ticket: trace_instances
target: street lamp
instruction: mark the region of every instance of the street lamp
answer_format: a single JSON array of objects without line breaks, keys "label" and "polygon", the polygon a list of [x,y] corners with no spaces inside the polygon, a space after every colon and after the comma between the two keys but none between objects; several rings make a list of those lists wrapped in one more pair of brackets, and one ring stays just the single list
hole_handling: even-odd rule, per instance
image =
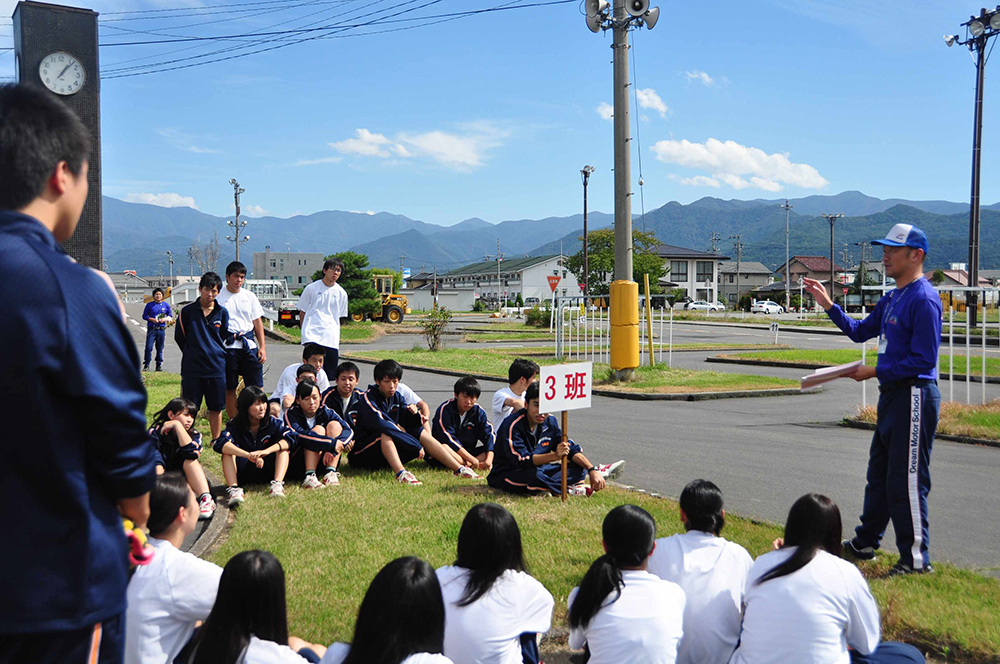
[{"label": "street lamp", "polygon": [[586,165],[581,171],[584,197],[583,200],[583,230],[584,234],[583,241],[583,291],[585,298],[589,295],[589,245],[588,228],[587,205],[587,188],[590,175],[596,170],[594,166]]},{"label": "street lamp", "polygon": [[[977,73],[974,124],[974,134],[970,213],[969,251],[968,266],[969,286],[978,287],[980,223],[980,179],[983,112],[983,90],[988,41],[1000,32],[1000,4],[994,10],[988,11],[983,7],[979,16],[970,16],[970,20],[962,24],[966,29],[966,40],[961,40],[959,35],[945,35],[944,39],[948,48],[956,44],[967,46],[970,52],[975,52]],[[970,290],[967,294],[967,325],[974,328],[977,323],[977,305],[978,293]]]},{"label": "street lamp", "polygon": [[831,301],[835,300],[834,288],[835,280],[835,265],[834,260],[835,256],[834,251],[834,225],[836,220],[844,216],[843,212],[838,214],[824,214],[820,215],[828,220],[830,227],[830,291]]},{"label": "street lamp", "polygon": [[785,311],[789,311],[790,307],[790,294],[789,271],[790,256],[789,255],[789,210],[793,207],[786,198],[784,205],[778,206],[785,210],[786,222],[786,257],[784,281],[786,286]]},{"label": "street lamp", "polygon": [[173,271],[174,261],[172,257],[172,252],[167,249],[166,253],[168,257],[169,263],[170,278],[169,287],[168,286],[170,295],[169,300],[170,305],[173,306],[174,303],[173,298]]}]

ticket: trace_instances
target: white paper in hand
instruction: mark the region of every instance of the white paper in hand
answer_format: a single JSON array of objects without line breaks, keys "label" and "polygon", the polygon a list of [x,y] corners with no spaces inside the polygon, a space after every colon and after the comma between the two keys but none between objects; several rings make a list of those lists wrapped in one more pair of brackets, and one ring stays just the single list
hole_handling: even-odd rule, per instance
[{"label": "white paper in hand", "polygon": [[830,367],[825,367],[817,370],[813,373],[801,379],[801,390],[805,390],[835,379],[841,377],[845,376],[853,372],[862,365],[862,360],[849,363]]}]

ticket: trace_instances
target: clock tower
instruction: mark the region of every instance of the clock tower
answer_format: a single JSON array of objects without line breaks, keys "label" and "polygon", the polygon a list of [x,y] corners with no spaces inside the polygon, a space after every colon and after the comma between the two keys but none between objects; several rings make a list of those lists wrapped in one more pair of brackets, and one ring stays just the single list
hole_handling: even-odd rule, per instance
[{"label": "clock tower", "polygon": [[91,146],[88,177],[89,193],[79,223],[73,236],[63,244],[64,249],[79,262],[95,269],[103,270],[100,108],[100,84],[98,50],[98,13],[89,10],[31,1],[17,3],[13,16],[14,40],[17,76],[20,83],[29,83],[48,90],[76,113],[90,132]]}]

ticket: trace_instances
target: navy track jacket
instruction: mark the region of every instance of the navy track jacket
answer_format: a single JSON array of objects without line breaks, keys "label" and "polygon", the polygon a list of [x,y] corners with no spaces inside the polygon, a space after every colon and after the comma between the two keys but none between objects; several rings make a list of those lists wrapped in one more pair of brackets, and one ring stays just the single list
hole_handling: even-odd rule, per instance
[{"label": "navy track jacket", "polygon": [[[534,428],[530,425],[526,407],[513,413],[504,420],[497,434],[493,468],[491,472],[501,474],[506,471],[534,468],[533,455],[553,452],[562,439],[562,432],[557,420],[553,415],[549,415],[541,424],[537,436]],[[570,441],[569,460],[582,451],[576,443]]]},{"label": "navy track jacket", "polygon": [[476,404],[468,411],[464,423],[458,411],[458,399],[450,399],[440,405],[435,413],[432,424],[432,434],[435,439],[457,451],[460,446],[471,452],[484,445],[486,453],[494,450],[495,437],[492,425],[487,414],[483,408]]},{"label": "navy track jacket", "polygon": [[313,432],[308,424],[306,416],[301,407],[297,404],[286,410],[284,418],[284,425],[296,432],[299,441],[306,449],[316,452],[328,452],[335,453],[335,446],[338,441],[346,446],[353,438],[353,432],[352,427],[328,407],[320,406],[316,413],[314,425],[325,426],[332,421],[339,422],[342,427],[342,433],[335,438]]},{"label": "navy track jacket", "polygon": [[251,452],[263,450],[283,439],[288,442],[290,455],[295,453],[297,449],[298,439],[296,432],[288,427],[280,420],[269,415],[262,418],[256,436],[246,428],[239,425],[235,419],[228,422],[226,428],[217,440],[213,441],[213,449],[221,454],[226,443],[231,443],[247,452]]},{"label": "navy track jacket", "polygon": [[343,420],[349,423],[353,429],[357,429],[358,417],[357,415],[360,401],[364,394],[361,390],[355,389],[351,395],[346,409],[338,392],[335,384],[324,392],[322,400],[323,406],[330,408]]},{"label": "navy track jacket", "polygon": [[175,329],[175,340],[182,353],[181,375],[187,378],[225,378],[226,354],[225,342],[228,336],[229,315],[227,310],[216,302],[210,314],[206,317],[201,310],[200,299],[182,308]]},{"label": "navy track jacket", "polygon": [[382,394],[377,384],[369,386],[368,391],[362,394],[358,408],[358,424],[355,432],[356,440],[352,454],[360,453],[372,444],[380,439],[382,434],[387,434],[395,438],[402,437],[408,440],[412,438],[398,422],[406,406],[402,397],[398,391],[394,393],[392,397],[388,399]]},{"label": "navy track jacket", "polygon": [[0,403],[13,408],[0,443],[4,458],[0,468],[0,504],[4,505],[4,529],[0,580],[0,634],[31,633],[80,629],[124,612],[128,567],[126,539],[116,501],[148,493],[155,481],[155,450],[146,433],[146,394],[141,380],[136,343],[126,326],[112,286],[100,274],[70,259],[39,220],[16,212],[0,210]]}]

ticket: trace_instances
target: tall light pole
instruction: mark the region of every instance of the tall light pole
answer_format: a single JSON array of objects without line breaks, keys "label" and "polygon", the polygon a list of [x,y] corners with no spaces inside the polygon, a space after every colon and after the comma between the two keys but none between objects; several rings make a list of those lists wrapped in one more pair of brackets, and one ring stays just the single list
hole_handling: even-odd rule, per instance
[{"label": "tall light pole", "polygon": [[789,271],[790,256],[789,253],[789,210],[793,207],[786,198],[784,205],[778,206],[785,210],[786,222],[786,258],[784,279],[786,288],[785,311],[788,312],[790,308],[790,294]]},{"label": "tall light pole", "polygon": [[[963,42],[958,35],[944,35],[944,41],[949,48],[956,43],[967,46],[970,52],[975,52],[977,73],[974,120],[972,174],[970,209],[970,220],[968,266],[969,287],[978,287],[980,224],[980,184],[984,75],[987,56],[987,47],[989,40],[1000,33],[1000,5],[994,10],[988,11],[983,7],[979,16],[970,16],[970,20],[962,24],[966,29],[966,38]],[[978,293],[974,291],[967,291],[967,325],[974,328],[977,324],[977,307]]]},{"label": "tall light pole", "polygon": [[247,224],[246,220],[241,222],[240,217],[241,212],[240,203],[240,195],[246,191],[244,190],[235,179],[230,179],[229,183],[234,186],[235,214],[235,221],[227,221],[227,225],[233,228],[233,235],[227,236],[227,240],[234,242],[235,246],[235,260],[239,263],[240,246],[245,243],[250,239],[249,235],[241,237],[242,232]]},{"label": "tall light pole", "polygon": [[584,234],[583,241],[583,270],[584,296],[589,295],[589,247],[588,224],[587,189],[590,175],[596,170],[594,166],[586,165],[581,171],[583,186],[583,230]]},{"label": "tall light pole", "polygon": [[743,245],[742,240],[743,234],[737,234],[735,235],[730,235],[730,239],[735,239],[734,247],[737,257],[736,284],[736,308],[742,311],[740,303],[741,299],[740,286],[740,273]]},{"label": "tall light pole", "polygon": [[172,307],[174,303],[173,298],[173,270],[174,262],[171,251],[167,250],[166,253],[168,257],[169,263],[170,278],[169,287],[169,291],[170,293],[169,302]]},{"label": "tall light pole", "polygon": [[835,214],[821,214],[829,222],[830,228],[830,293],[831,301],[835,301],[834,286],[835,288],[834,235],[834,225],[836,220],[844,216],[842,212]]}]

